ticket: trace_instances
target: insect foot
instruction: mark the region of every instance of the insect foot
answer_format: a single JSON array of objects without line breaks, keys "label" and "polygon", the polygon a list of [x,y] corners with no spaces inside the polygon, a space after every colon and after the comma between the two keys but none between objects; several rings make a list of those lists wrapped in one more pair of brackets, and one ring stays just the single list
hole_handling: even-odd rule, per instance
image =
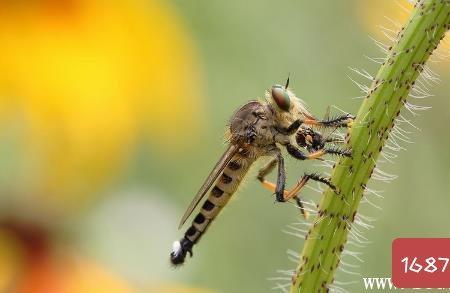
[{"label": "insect foot", "polygon": [[346,123],[347,128],[353,127],[351,126],[353,125],[355,118],[356,120],[356,116],[351,114],[346,114],[347,118],[347,125]]}]

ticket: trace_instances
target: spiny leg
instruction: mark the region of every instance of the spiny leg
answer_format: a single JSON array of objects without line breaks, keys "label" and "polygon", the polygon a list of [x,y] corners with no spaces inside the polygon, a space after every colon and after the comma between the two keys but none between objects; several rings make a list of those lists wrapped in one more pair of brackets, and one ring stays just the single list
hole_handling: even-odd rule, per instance
[{"label": "spiny leg", "polygon": [[344,139],[336,137],[329,137],[325,139],[324,142],[327,143],[343,143],[345,142]]},{"label": "spiny leg", "polygon": [[303,121],[304,124],[311,125],[327,127],[350,127],[356,117],[353,115],[349,114],[345,114],[331,119],[318,120],[313,118],[308,118]]},{"label": "spiny leg", "polygon": [[339,194],[339,191],[337,187],[333,184],[332,184],[330,179],[319,175],[314,173],[306,173],[302,178],[295,186],[294,188],[290,190],[287,194],[283,195],[285,196],[285,200],[288,200],[296,196],[307,183],[309,180],[313,180],[324,184],[331,188],[336,194]]},{"label": "spiny leg", "polygon": [[305,120],[299,119],[296,120],[287,127],[280,127],[276,129],[281,133],[287,135],[291,135],[295,133],[299,129],[302,124],[318,126],[327,127],[350,127],[356,117],[350,114],[346,114],[330,119],[318,120],[312,117],[307,117]]},{"label": "spiny leg", "polygon": [[309,117],[303,120],[299,119],[295,121],[290,125],[284,128],[278,128],[279,132],[286,135],[291,135],[295,133],[299,128],[302,124],[318,126],[327,127],[350,127],[356,117],[350,114],[346,114],[330,119],[319,120],[312,117]]},{"label": "spiny leg", "polygon": [[[336,191],[336,189],[328,179],[314,174],[309,174],[304,176],[304,184],[302,179],[292,191],[285,191],[285,183],[286,175],[285,177],[284,159],[279,149],[277,149],[276,158],[272,160],[260,170],[257,177],[264,187],[275,193],[277,201],[282,202],[295,198],[298,205],[305,217],[307,217],[307,215],[302,202],[296,195],[299,191],[295,192],[296,189],[300,190],[306,183],[310,179],[322,182],[326,184]],[[332,149],[325,148],[309,154],[307,155],[303,154],[298,148],[288,143],[286,147],[289,153],[296,158],[301,160],[312,159],[318,159],[325,154],[333,154],[350,156],[350,152],[346,150]],[[275,184],[269,181],[265,180],[265,178],[275,167],[278,162],[278,168],[277,183]]]},{"label": "spiny leg", "polygon": [[291,199],[295,199],[296,202],[305,218],[307,219],[308,215],[304,208],[303,203],[298,195],[302,189],[306,185],[309,180],[312,180],[323,183],[330,187],[336,194],[339,194],[339,191],[337,187],[331,183],[331,181],[329,178],[323,177],[317,174],[312,173],[310,174],[305,174],[297,184],[288,192],[284,194],[284,198],[286,201]]},{"label": "spiny leg", "polygon": [[[309,215],[307,211],[305,209],[303,203],[300,198],[296,195],[294,194],[292,197],[291,195],[289,199],[295,199],[296,203],[304,217],[307,219]],[[263,183],[263,187],[270,191],[274,193],[276,188],[276,185],[273,183],[269,181],[265,180],[266,181],[261,183]],[[291,191],[285,190],[284,189],[283,200],[284,201],[288,201],[287,196],[290,192]]]},{"label": "spiny leg", "polygon": [[[298,195],[303,188],[309,180],[313,180],[324,184],[331,188],[336,194],[340,193],[338,189],[335,185],[331,183],[330,179],[319,175],[314,173],[306,173],[297,184],[289,191],[285,190],[283,196],[283,201],[288,201],[294,198],[301,212],[307,220],[308,214],[304,207],[303,203],[301,199]],[[276,188],[274,184],[261,178],[258,175],[258,179],[262,182],[264,187],[270,191],[274,192]],[[273,165],[271,169],[275,168],[273,163]],[[260,171],[264,172],[265,168]],[[265,166],[269,166],[272,162]],[[271,171],[265,173],[266,175]]]},{"label": "spiny leg", "polygon": [[[277,192],[276,191],[276,184],[273,183],[265,179],[266,176],[271,173],[277,164],[277,160],[278,159],[274,158],[261,168],[259,172],[257,177],[263,186],[265,188],[273,193]],[[305,210],[302,202],[297,196],[293,196],[293,197],[296,201],[296,202],[305,218],[309,217],[308,216],[307,212]],[[288,190],[284,190],[283,195],[284,198],[289,192]]]},{"label": "spiny leg", "polygon": [[344,150],[336,148],[326,148],[320,149],[314,152],[305,155],[300,149],[289,143],[285,145],[285,146],[287,150],[290,155],[297,159],[302,160],[320,159],[323,155],[328,154],[350,157],[351,157],[351,151],[349,150]]}]

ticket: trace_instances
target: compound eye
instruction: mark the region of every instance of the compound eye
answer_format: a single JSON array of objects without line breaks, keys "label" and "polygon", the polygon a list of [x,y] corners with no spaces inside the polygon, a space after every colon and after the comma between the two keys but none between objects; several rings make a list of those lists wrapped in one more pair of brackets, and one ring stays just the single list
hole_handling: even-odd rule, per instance
[{"label": "compound eye", "polygon": [[273,86],[271,91],[272,97],[276,103],[279,108],[284,111],[289,111],[290,107],[290,98],[285,88],[280,85],[277,85]]}]

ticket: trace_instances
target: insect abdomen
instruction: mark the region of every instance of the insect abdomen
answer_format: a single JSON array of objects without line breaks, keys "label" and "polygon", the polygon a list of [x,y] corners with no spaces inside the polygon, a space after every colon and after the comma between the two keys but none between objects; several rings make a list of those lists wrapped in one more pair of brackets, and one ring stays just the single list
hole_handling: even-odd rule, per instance
[{"label": "insect abdomen", "polygon": [[186,254],[189,252],[192,257],[192,248],[194,244],[196,244],[212,222],[227,203],[231,197],[237,190],[244,177],[253,161],[240,155],[235,155],[228,165],[227,165],[214,186],[211,190],[206,200],[203,204],[200,211],[193,220],[191,225],[185,233],[184,238],[179,241],[174,243],[173,251],[171,254],[171,262],[175,265],[183,264]]}]

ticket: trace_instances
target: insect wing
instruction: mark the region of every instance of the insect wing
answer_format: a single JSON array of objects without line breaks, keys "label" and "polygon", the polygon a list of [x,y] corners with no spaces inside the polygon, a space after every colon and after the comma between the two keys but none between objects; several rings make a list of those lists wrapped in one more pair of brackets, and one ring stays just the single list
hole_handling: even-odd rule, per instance
[{"label": "insect wing", "polygon": [[330,108],[331,110],[330,106],[327,106],[323,119],[325,121],[330,119]]},{"label": "insect wing", "polygon": [[231,160],[233,156],[237,153],[238,146],[234,145],[230,145],[215,166],[199,190],[187,209],[180,222],[178,229],[180,229],[190,215],[197,206],[201,200],[224,169]]}]

